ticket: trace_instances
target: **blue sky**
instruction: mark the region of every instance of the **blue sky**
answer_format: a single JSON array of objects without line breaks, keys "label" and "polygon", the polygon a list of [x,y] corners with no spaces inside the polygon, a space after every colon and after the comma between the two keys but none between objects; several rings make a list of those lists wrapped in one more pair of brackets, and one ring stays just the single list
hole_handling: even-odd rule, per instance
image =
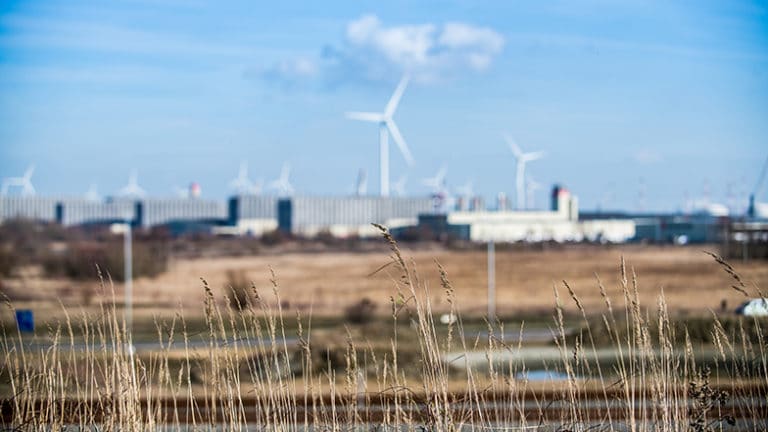
[{"label": "blue sky", "polygon": [[[376,125],[346,120],[344,111],[381,111],[405,70],[413,77],[394,116],[417,162],[409,168],[394,146],[391,150],[392,180],[407,174],[406,190],[413,195],[429,192],[420,182],[446,165],[448,186],[457,187],[471,180],[475,190],[491,201],[498,191],[514,196],[514,159],[502,135],[510,134],[525,151],[544,150],[548,156],[529,165],[528,173],[540,184],[563,183],[579,196],[583,208],[606,208],[678,210],[687,199],[705,198],[741,207],[768,152],[768,6],[765,2],[653,1],[487,1],[213,2],[173,0],[148,1],[12,0],[0,4],[0,177],[19,175],[32,163],[37,167],[33,181],[40,195],[81,195],[95,182],[103,196],[113,193],[126,183],[130,169],[137,169],[140,183],[152,196],[174,195],[174,188],[198,181],[205,197],[224,198],[241,161],[247,159],[252,180],[276,178],[284,161],[292,164],[292,182],[299,194],[348,194],[360,169],[368,171],[370,193],[378,191],[378,145]],[[546,203],[546,189],[537,193],[536,205]]]}]

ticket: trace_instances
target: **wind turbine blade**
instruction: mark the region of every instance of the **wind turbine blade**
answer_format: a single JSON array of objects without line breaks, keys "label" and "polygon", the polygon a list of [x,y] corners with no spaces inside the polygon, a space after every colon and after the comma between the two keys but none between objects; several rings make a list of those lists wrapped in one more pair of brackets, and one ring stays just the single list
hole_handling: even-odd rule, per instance
[{"label": "wind turbine blade", "polygon": [[545,152],[530,152],[532,153],[527,153],[523,155],[523,159],[528,162],[529,161],[533,161],[541,158],[545,156]]},{"label": "wind turbine blade", "polygon": [[35,169],[35,165],[33,164],[34,165],[30,165],[22,177],[28,181],[30,180],[33,174]]},{"label": "wind turbine blade", "polygon": [[385,109],[384,114],[385,118],[391,118],[396,110],[400,100],[409,81],[409,77],[406,73],[403,77],[395,90],[388,103]]},{"label": "wind turbine blade", "polygon": [[515,158],[519,158],[523,156],[523,152],[522,151],[514,139],[507,135],[505,135],[505,139],[507,142],[509,146],[515,157]]},{"label": "wind turbine blade", "polygon": [[386,123],[388,129],[399,148],[409,166],[414,164],[413,157],[403,137],[394,121],[389,118]]},{"label": "wind turbine blade", "polygon": [[384,115],[378,113],[364,112],[348,112],[344,115],[349,119],[364,121],[374,122],[378,123],[384,120]]},{"label": "wind turbine blade", "polygon": [[444,180],[447,173],[447,168],[444,166],[440,168],[440,169],[435,177],[437,183],[442,183]]}]

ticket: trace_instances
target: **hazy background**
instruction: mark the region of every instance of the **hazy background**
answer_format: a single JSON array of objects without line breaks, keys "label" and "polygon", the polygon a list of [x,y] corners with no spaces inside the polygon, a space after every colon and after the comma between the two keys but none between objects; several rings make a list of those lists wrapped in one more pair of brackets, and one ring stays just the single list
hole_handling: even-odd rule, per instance
[{"label": "hazy background", "polygon": [[[37,168],[33,181],[40,195],[82,195],[95,182],[103,196],[111,194],[126,183],[130,169],[138,170],[140,184],[153,196],[169,196],[192,180],[201,183],[204,198],[224,198],[242,160],[249,161],[251,179],[275,179],[284,160],[293,166],[292,182],[299,194],[349,194],[359,169],[368,170],[370,194],[378,192],[378,145],[376,125],[344,119],[344,111],[381,111],[405,69],[414,77],[394,116],[417,161],[408,169],[393,145],[391,179],[408,174],[408,193],[427,194],[421,180],[447,165],[449,187],[474,180],[475,191],[490,198],[501,190],[514,195],[514,159],[501,135],[510,133],[526,151],[545,150],[549,156],[528,166],[528,173],[540,183],[563,182],[579,195],[583,208],[605,207],[638,210],[638,196],[645,194],[645,209],[678,210],[686,200],[706,197],[743,208],[768,150],[768,8],[764,2],[712,1],[547,2],[481,1],[423,2],[290,2],[108,1],[48,0],[0,2],[0,177],[20,175],[33,162]],[[535,202],[543,205],[546,191],[541,190]]]}]

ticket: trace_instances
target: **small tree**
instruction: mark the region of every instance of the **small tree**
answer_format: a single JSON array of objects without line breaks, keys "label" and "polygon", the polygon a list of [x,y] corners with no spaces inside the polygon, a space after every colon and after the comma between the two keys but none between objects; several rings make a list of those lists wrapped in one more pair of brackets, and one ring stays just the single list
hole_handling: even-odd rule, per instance
[{"label": "small tree", "polygon": [[348,322],[355,324],[365,324],[373,321],[374,315],[373,315],[376,309],[376,304],[366,297],[361,300],[360,301],[349,306],[345,310],[345,316]]}]

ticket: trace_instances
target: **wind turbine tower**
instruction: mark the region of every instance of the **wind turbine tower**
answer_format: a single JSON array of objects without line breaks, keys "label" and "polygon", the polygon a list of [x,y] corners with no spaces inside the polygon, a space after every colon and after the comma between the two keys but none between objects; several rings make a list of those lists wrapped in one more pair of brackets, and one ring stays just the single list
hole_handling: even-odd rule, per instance
[{"label": "wind turbine tower", "polygon": [[407,74],[401,80],[387,104],[383,113],[363,112],[347,112],[346,115],[349,119],[373,122],[379,124],[380,168],[380,194],[385,197],[389,195],[390,182],[389,177],[389,151],[388,138],[390,133],[404,158],[409,165],[413,165],[413,157],[399,129],[393,119],[393,116],[409,80]]},{"label": "wind turbine tower", "polygon": [[355,187],[355,195],[359,197],[366,196],[367,194],[367,174],[364,169],[360,169],[356,180]]},{"label": "wind turbine tower", "polygon": [[522,210],[526,208],[525,204],[526,200],[525,193],[525,172],[526,164],[544,157],[544,152],[532,152],[524,153],[517,144],[511,137],[507,136],[505,138],[509,145],[513,153],[516,160],[516,199],[517,209]]}]

